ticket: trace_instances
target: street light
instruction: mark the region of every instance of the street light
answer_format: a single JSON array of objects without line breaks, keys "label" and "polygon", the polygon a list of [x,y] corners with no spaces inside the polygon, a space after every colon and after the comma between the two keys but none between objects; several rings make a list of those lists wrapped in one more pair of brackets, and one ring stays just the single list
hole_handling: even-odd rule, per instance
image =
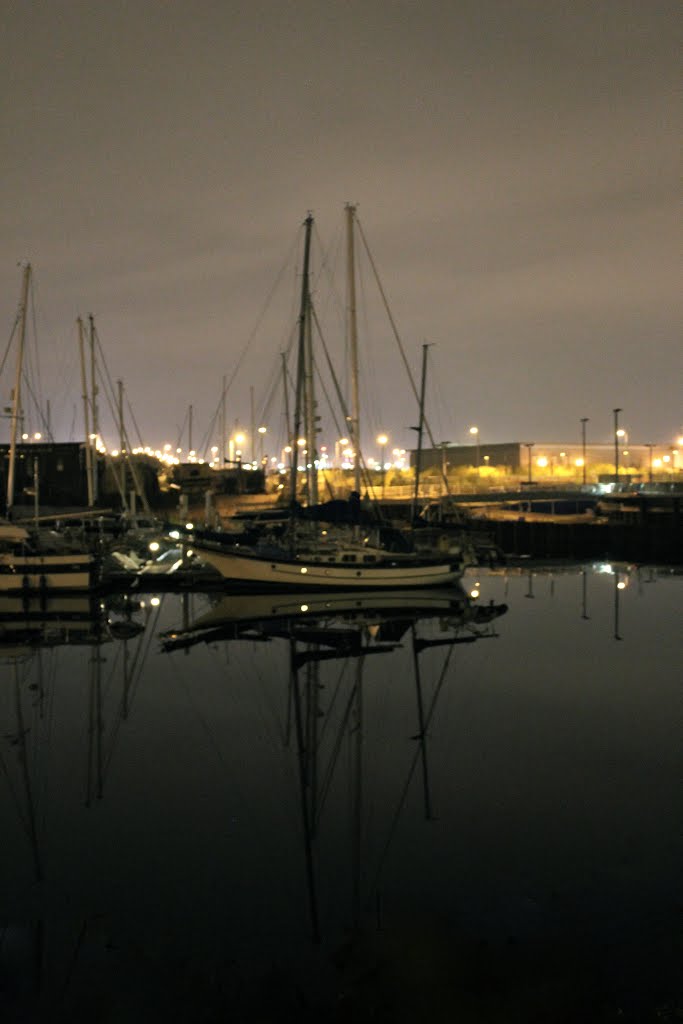
[{"label": "street light", "polygon": [[528,451],[528,484],[531,485],[532,483],[532,453],[531,449],[535,446],[533,442],[531,443],[526,443],[525,445]]},{"label": "street light", "polygon": [[261,465],[263,465],[264,457],[264,437],[267,432],[267,428],[264,426],[258,426],[259,442],[259,457]]},{"label": "street light", "polygon": [[477,426],[473,426],[469,428],[469,432],[475,439],[476,444],[476,448],[477,468],[480,464],[480,449],[479,430]]},{"label": "street light", "polygon": [[615,475],[615,484],[618,484],[619,476],[619,436],[618,419],[619,413],[623,410],[620,408],[613,409],[614,421],[614,453]]},{"label": "street light", "polygon": [[381,448],[381,483],[382,499],[384,499],[385,485],[385,449],[388,442],[388,436],[384,433],[380,433],[376,439]]},{"label": "street light", "polygon": [[586,485],[587,479],[586,452],[586,425],[589,421],[589,417],[582,417],[580,421],[582,430],[582,479],[583,485]]}]

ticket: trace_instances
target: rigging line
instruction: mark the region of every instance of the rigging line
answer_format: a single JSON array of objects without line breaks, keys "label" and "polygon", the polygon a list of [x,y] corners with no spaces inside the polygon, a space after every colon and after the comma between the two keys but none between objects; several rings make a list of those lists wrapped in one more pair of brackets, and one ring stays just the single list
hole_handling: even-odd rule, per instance
[{"label": "rigging line", "polygon": [[[398,825],[399,819],[405,804],[412,779],[421,756],[420,746],[418,745],[414,753],[407,777],[394,814],[387,837],[378,861],[376,870],[370,892],[378,889],[380,876]],[[425,719],[425,733],[431,722],[435,709],[437,700],[445,679],[448,667],[455,648],[451,647],[448,651]]]},{"label": "rigging line", "polygon": [[207,450],[208,442],[207,438],[213,430],[223,402],[231,388],[242,364],[264,319],[274,295],[278,288],[292,257],[292,253],[297,249],[300,229],[288,251],[286,256],[267,295],[263,305],[230,377],[221,393],[220,400],[212,417],[209,431],[203,440],[204,446],[204,457]]},{"label": "rigging line", "polygon": [[[415,399],[419,402],[419,392],[407,359],[404,347],[389,305],[376,265],[365,236],[360,220],[356,216],[356,222],[359,228],[360,236],[374,274],[378,289],[403,361]],[[422,418],[432,446],[436,447],[433,433],[426,417]]]},{"label": "rigging line", "polygon": [[176,443],[176,450],[181,447],[181,442],[187,423],[189,415],[189,408],[185,414],[182,424],[179,430],[178,437]]},{"label": "rigging line", "polygon": [[21,311],[18,309],[10,334],[2,361],[0,364],[0,375],[2,374],[11,349],[12,343],[21,318]]},{"label": "rigging line", "polygon": [[[110,412],[115,423],[117,422],[117,416],[115,413],[116,403],[115,394],[110,372],[108,367],[103,348],[96,329],[95,334],[96,347],[100,357],[98,364],[100,383],[104,385],[104,393],[107,400]],[[102,371],[103,367],[104,373]]]},{"label": "rigging line", "polygon": [[[343,327],[344,315],[344,298],[339,294],[335,284],[336,276],[336,267],[341,257],[343,236],[341,226],[337,229],[331,246],[325,251],[317,231],[317,225],[314,225],[314,230],[320,243],[320,249],[323,254],[317,279],[327,278],[328,294],[333,299],[339,325]],[[334,266],[330,258],[331,252],[334,257]]]},{"label": "rigging line", "polygon": [[42,813],[41,828],[45,831],[47,820],[49,783],[52,776],[51,770],[52,738],[54,729],[55,713],[56,667],[56,659],[53,657],[51,677],[46,681],[47,699],[47,708],[45,719],[43,748],[45,752],[43,764],[43,787],[41,795],[41,805],[43,809]]},{"label": "rigging line", "polygon": [[322,727],[319,732],[319,737],[321,746],[324,739],[328,724],[334,712],[336,704],[349,663],[347,658],[342,664],[337,680],[335,684]]},{"label": "rigging line", "polygon": [[[311,312],[326,359],[328,370],[330,374],[345,422],[344,427],[349,418],[347,411],[338,381],[317,315],[315,308],[311,302]],[[345,429],[341,428],[332,402],[329,396],[328,390],[321,374],[320,369],[316,362],[315,367],[318,380],[323,390],[334,425],[339,436],[345,436]]]},{"label": "rigging line", "polygon": [[332,751],[319,788],[318,809],[315,822],[316,827],[321,819],[322,814],[336,769],[352,711],[358,689],[357,680],[352,687],[346,704],[344,708],[342,718],[335,737]]},{"label": "rigging line", "polygon": [[13,802],[23,830],[28,837],[30,833],[27,819],[22,808],[20,799],[12,781],[12,780],[3,755],[0,751],[0,767],[6,779],[10,793]]},{"label": "rigging line", "polygon": [[[40,362],[37,356],[37,334],[36,311],[36,303],[35,298],[36,290],[35,275],[31,273],[30,284],[30,293],[29,302],[31,309],[31,316],[34,345],[36,351],[35,368],[35,372],[38,394],[42,397],[42,384],[40,368]],[[41,407],[36,401],[36,405],[39,411]]]},{"label": "rigging line", "polygon": [[136,420],[134,412],[131,404],[128,398],[128,395],[126,391],[126,406],[132,420],[134,428],[137,433],[138,441],[139,445],[144,448],[144,444],[142,438],[141,432]]},{"label": "rigging line", "polygon": [[[370,412],[366,420],[370,422],[372,438],[376,435],[381,426],[382,415],[378,400],[382,389],[377,385],[378,378],[374,358],[375,336],[370,329],[370,322],[368,313],[369,307],[367,296],[366,278],[363,263],[357,259],[356,264],[358,288],[361,294],[359,305],[362,313],[363,324],[361,330],[362,345],[360,355],[363,362],[360,373],[362,385],[361,403],[361,409]],[[372,402],[368,401],[368,395],[376,396]],[[368,438],[366,433],[366,444]],[[364,412],[364,421],[366,417]]]},{"label": "rigging line", "polygon": [[140,642],[134,656],[131,668],[131,683],[128,694],[128,715],[132,712],[133,703],[137,694],[143,670],[158,626],[158,622],[164,602],[164,596],[156,608],[152,623],[146,626]]},{"label": "rigging line", "polygon": [[[108,403],[110,412],[115,423],[117,422],[117,415],[114,411],[115,405],[113,387],[107,364],[97,330],[95,330],[95,338],[97,345],[97,349],[101,357],[101,365],[105,366],[106,377],[100,376],[100,381],[105,384],[104,393]],[[142,503],[144,511],[149,514],[150,510],[148,500],[139,478],[136,464],[133,459],[128,459],[126,463],[130,468],[134,488]],[[127,506],[126,496],[117,472],[113,472],[113,476],[125,510]],[[129,454],[131,454],[131,447],[126,427],[122,422],[119,426],[122,436],[121,440]],[[107,452],[106,457],[109,466],[113,465],[111,458]]]},{"label": "rigging line", "polygon": [[26,747],[26,734],[28,730],[24,728],[23,713],[18,667],[15,663],[14,670],[14,682],[16,717],[19,734],[19,750],[26,797],[26,819],[28,827],[28,835],[31,845],[36,875],[37,879],[42,879],[42,869],[38,849],[38,836],[36,823],[33,790]]},{"label": "rigging line", "polygon": [[103,390],[111,416],[118,429],[120,426],[118,423],[117,401],[113,383],[97,328],[94,333],[98,353],[100,357],[97,364],[99,372],[99,377],[100,383],[104,386]]},{"label": "rigging line", "polygon": [[[336,373],[335,372],[326,342],[313,304],[311,302],[311,311],[325,355],[328,367],[335,389],[342,413],[345,419],[345,423],[349,422],[350,418],[347,406],[343,398]],[[362,478],[365,488],[372,491],[373,487],[369,473],[361,452],[357,451],[355,457],[360,459]],[[331,404],[328,399],[333,419],[338,432],[340,431],[339,425],[335,414]],[[320,375],[318,371],[319,380]]]}]

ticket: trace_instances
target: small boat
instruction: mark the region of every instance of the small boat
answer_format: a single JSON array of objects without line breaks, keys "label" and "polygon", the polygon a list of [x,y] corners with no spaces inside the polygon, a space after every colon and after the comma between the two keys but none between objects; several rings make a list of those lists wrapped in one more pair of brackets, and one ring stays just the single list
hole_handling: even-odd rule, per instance
[{"label": "small boat", "polygon": [[462,575],[462,562],[458,559],[437,560],[410,554],[399,554],[353,544],[328,547],[324,544],[290,555],[283,549],[273,549],[269,552],[232,546],[226,547],[195,542],[193,546],[198,558],[213,567],[228,581],[249,586],[283,590],[300,589],[398,589],[448,586]]},{"label": "small boat", "polygon": [[80,549],[74,551],[56,536],[36,529],[30,532],[18,523],[12,522],[19,427],[21,415],[21,388],[29,290],[31,277],[31,265],[24,266],[21,301],[17,321],[19,325],[19,341],[15,382],[10,419],[10,447],[7,473],[6,520],[0,522],[0,594],[19,592],[26,594],[33,592],[74,591],[87,591],[95,585],[98,561],[93,554]]},{"label": "small boat", "polygon": [[0,523],[0,593],[20,593],[67,591],[88,591],[96,585],[98,561],[92,553],[77,551],[48,551],[41,547],[40,542],[32,539],[28,531],[22,527],[11,523]]}]

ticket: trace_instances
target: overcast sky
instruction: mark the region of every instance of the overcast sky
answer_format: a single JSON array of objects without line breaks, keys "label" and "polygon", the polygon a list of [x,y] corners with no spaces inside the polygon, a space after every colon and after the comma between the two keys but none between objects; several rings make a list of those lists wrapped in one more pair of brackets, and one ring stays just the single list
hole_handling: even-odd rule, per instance
[{"label": "overcast sky", "polygon": [[[668,442],[683,431],[679,201],[681,6],[676,0],[517,1],[505,0],[166,2],[6,2],[1,7],[2,172],[0,278],[6,346],[18,305],[21,261],[33,262],[43,401],[50,399],[55,435],[64,440],[81,430],[75,317],[93,312],[112,378],[121,378],[145,441],[176,443],[192,403],[195,446],[200,446],[219,401],[222,375],[231,376],[246,349],[227,400],[228,420],[250,425],[250,395],[274,434],[282,417],[279,400],[265,404],[295,308],[288,293],[258,322],[275,280],[294,250],[308,209],[316,216],[317,258],[336,252],[346,201],[355,203],[410,362],[418,376],[422,343],[431,343],[427,412],[439,440],[465,441],[474,423],[485,440],[573,440],[587,415],[590,440],[609,440],[615,405],[632,442]],[[359,312],[366,436],[385,429],[395,445],[410,445],[418,411],[389,327],[369,298],[368,313]],[[335,362],[344,363],[343,331],[325,331]],[[8,403],[12,376],[7,367],[0,382],[2,406]],[[296,293],[295,269],[284,271],[282,292]],[[104,399],[103,432],[114,436]],[[322,415],[324,441],[336,432]],[[360,289],[359,305],[372,286],[369,276]]]}]

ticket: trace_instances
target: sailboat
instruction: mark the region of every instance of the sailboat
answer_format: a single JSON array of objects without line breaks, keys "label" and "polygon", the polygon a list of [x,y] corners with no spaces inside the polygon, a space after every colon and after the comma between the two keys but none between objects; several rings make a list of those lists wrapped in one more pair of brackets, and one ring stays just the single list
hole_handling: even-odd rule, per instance
[{"label": "sailboat", "polygon": [[10,444],[7,477],[6,520],[0,520],[0,593],[61,591],[90,590],[97,582],[98,561],[92,553],[68,550],[56,550],[46,543],[45,536],[38,531],[32,531],[12,522],[18,437],[21,417],[21,391],[31,271],[30,263],[24,267],[21,298],[18,316],[19,336],[15,383],[13,391],[10,421]]},{"label": "sailboat", "polygon": [[[372,589],[441,587],[453,583],[461,574],[463,566],[459,554],[437,557],[412,551],[388,551],[378,545],[371,545],[369,536],[359,537],[359,529],[334,531],[323,524],[311,522],[305,530],[295,521],[296,491],[296,463],[294,453],[291,471],[291,514],[288,539],[283,543],[258,542],[252,546],[230,545],[196,534],[192,537],[193,547],[202,560],[213,567],[230,583],[266,589]],[[317,505],[316,431],[316,405],[313,392],[314,362],[312,347],[313,312],[309,276],[313,216],[309,214],[304,223],[305,229],[302,286],[298,327],[299,335],[296,404],[293,437],[298,437],[303,419],[307,458],[307,492],[310,505]],[[355,317],[352,316],[353,411],[345,417],[356,452],[355,496],[359,499],[360,477],[360,453],[358,423],[358,398]],[[351,287],[350,310],[355,314],[355,299],[353,295],[353,207],[347,207],[349,226],[349,278]]]}]

